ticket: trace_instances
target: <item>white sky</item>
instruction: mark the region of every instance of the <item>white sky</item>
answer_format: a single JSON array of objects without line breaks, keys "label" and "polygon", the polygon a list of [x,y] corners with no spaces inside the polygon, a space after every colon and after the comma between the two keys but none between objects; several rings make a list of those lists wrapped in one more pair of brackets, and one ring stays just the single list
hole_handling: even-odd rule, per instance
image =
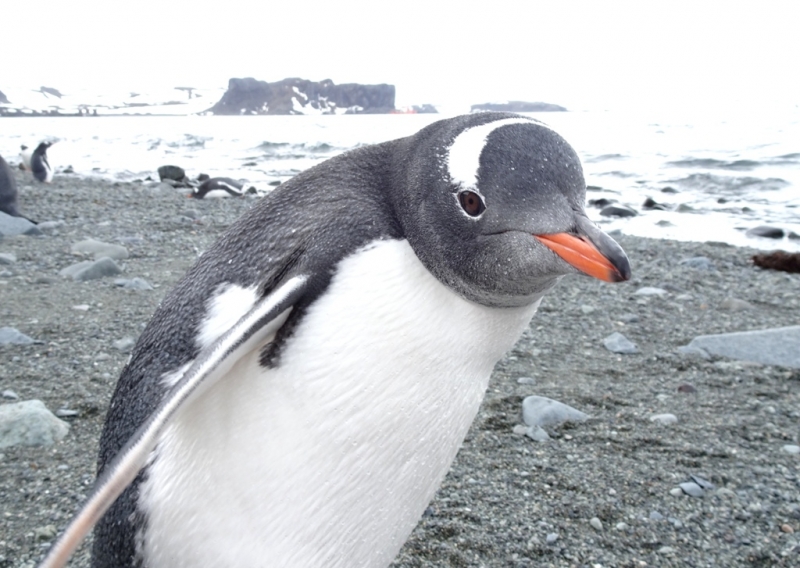
[{"label": "white sky", "polygon": [[249,76],[272,81],[292,76],[333,82],[390,83],[397,85],[397,103],[469,104],[497,100],[542,100],[574,108],[645,107],[654,105],[743,104],[800,103],[800,3],[789,1],[568,1],[466,1],[406,0],[390,4],[376,0],[290,0],[199,2],[161,0],[13,0],[4,3],[0,28],[0,89],[51,86],[61,90],[114,88],[142,91],[152,87],[225,87],[229,78]]}]

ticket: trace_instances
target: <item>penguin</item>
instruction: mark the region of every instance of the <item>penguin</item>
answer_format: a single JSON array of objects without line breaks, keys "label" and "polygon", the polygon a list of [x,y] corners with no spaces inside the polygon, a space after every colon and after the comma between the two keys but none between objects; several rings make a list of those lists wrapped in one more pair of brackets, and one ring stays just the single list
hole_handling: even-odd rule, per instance
[{"label": "penguin", "polygon": [[630,279],[630,264],[622,248],[588,219],[584,210],[585,182],[577,153],[558,133],[539,121],[513,114],[486,112],[436,121],[412,136],[349,151],[298,174],[255,204],[207,251],[165,297],[136,344],[115,388],[100,441],[97,481],[85,504],[44,559],[43,568],[61,567],[86,533],[94,527],[92,567],[194,567],[263,566],[388,567],[413,529],[446,474],[478,410],[494,366],[528,327],[544,295],[566,274],[586,274],[611,283]]},{"label": "penguin", "polygon": [[20,148],[21,150],[19,155],[21,168],[26,171],[31,171],[31,163],[32,151],[29,147],[25,145],[21,145]]},{"label": "penguin", "polygon": [[48,162],[46,151],[52,144],[52,142],[41,142],[33,152],[31,156],[30,165],[34,178],[43,183],[51,183],[53,178],[53,171]]},{"label": "penguin", "polygon": [[210,195],[220,194],[220,190],[226,192],[229,196],[241,197],[248,193],[256,193],[256,189],[252,186],[245,190],[243,182],[227,177],[215,177],[204,180],[196,187],[193,188],[192,193],[188,196],[198,199],[202,199],[211,192],[214,192]]},{"label": "penguin", "polygon": [[13,172],[7,162],[0,155],[0,211],[11,216],[23,218],[35,224],[36,222],[26,217],[19,212],[18,207],[18,191],[16,181]]}]

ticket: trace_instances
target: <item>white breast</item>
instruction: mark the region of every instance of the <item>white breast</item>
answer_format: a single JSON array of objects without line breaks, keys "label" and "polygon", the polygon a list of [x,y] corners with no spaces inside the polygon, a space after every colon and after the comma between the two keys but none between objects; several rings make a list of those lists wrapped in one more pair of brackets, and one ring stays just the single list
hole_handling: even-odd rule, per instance
[{"label": "white breast", "polygon": [[240,360],[232,371],[188,407],[161,437],[147,480],[141,486],[140,508],[148,515],[142,550],[147,567],[384,567],[390,563],[414,527],[448,469],[476,413],[495,362],[514,344],[538,306],[497,310],[468,302],[438,282],[421,264],[406,241],[380,241],[342,261],[326,293],[313,304],[282,352],[278,369],[260,368],[257,350]]}]

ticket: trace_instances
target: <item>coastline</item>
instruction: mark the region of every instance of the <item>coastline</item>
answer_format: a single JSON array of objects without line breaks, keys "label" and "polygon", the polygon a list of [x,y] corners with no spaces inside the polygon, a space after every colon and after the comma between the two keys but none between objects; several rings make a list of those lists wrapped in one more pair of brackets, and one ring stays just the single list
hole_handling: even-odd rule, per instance
[{"label": "coastline", "polygon": [[[704,359],[682,356],[676,350],[698,335],[797,325],[800,321],[800,275],[757,269],[749,259],[757,250],[718,244],[654,240],[623,235],[617,238],[632,260],[632,282],[612,286],[582,277],[568,277],[547,296],[522,340],[495,369],[484,403],[447,479],[393,566],[397,568],[429,566],[707,566],[796,565],[800,556],[800,457],[782,450],[800,439],[800,371],[722,359]],[[254,202],[251,198],[190,201],[177,190],[156,189],[140,184],[61,175],[49,186],[33,183],[29,175],[17,172],[22,213],[39,221],[58,221],[41,236],[0,239],[0,253],[12,253],[17,261],[0,267],[0,327],[11,326],[42,343],[0,346],[0,391],[13,390],[21,400],[41,399],[50,410],[73,409],[68,436],[52,447],[11,447],[0,450],[0,566],[31,566],[45,552],[49,541],[62,530],[93,482],[96,450],[104,412],[127,355],[121,340],[137,337],[165,293],[217,236]],[[124,279],[143,278],[154,290],[130,290],[114,285],[114,277],[78,283],[61,277],[58,271],[82,259],[69,252],[72,244],[89,238],[125,246],[130,257],[119,261]],[[517,433],[522,397],[535,394],[552,398],[590,414],[589,421],[548,429],[552,440],[539,443]],[[639,345],[639,354],[619,355],[606,351],[601,340],[617,330]],[[702,499],[669,493],[693,474],[715,484]],[[716,269],[702,270],[681,263],[682,259],[706,256]],[[668,426],[649,421],[651,415],[673,413],[679,421]],[[88,566],[89,547],[84,543],[71,566]],[[636,296],[636,290],[645,286],[664,288],[665,295]],[[730,298],[748,303],[740,309],[724,308]],[[689,384],[696,392],[679,392],[678,387]]]}]

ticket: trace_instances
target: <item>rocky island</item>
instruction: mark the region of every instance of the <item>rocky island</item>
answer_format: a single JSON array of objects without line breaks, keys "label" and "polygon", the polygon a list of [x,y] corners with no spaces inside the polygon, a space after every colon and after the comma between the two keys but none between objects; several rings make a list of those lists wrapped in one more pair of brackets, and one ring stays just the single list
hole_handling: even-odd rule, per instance
[{"label": "rocky island", "polygon": [[559,105],[542,102],[508,101],[497,103],[488,103],[476,104],[471,106],[471,112],[495,111],[514,112],[564,112],[568,109]]}]

